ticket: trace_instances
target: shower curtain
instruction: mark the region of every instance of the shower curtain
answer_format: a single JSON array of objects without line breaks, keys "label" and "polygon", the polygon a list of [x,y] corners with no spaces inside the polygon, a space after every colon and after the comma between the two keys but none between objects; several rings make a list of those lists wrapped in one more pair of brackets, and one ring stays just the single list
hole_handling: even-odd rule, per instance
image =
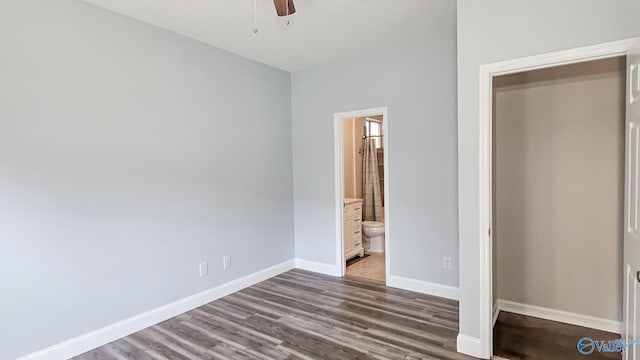
[{"label": "shower curtain", "polygon": [[364,200],[363,207],[363,221],[383,221],[382,204],[382,199],[380,189],[376,144],[375,139],[364,139],[363,164],[363,196]]}]

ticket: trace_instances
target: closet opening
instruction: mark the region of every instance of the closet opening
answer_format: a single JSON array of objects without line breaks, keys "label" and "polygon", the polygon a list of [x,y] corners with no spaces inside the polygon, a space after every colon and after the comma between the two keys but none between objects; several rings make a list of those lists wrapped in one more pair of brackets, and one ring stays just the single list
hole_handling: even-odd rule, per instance
[{"label": "closet opening", "polygon": [[[584,338],[606,341],[620,339],[622,331],[623,264],[625,161],[626,55],[493,77],[491,181],[491,209],[493,325],[493,355],[502,358],[576,358],[581,356],[579,342]],[[595,352],[589,355],[596,358],[620,358],[620,353]]]}]

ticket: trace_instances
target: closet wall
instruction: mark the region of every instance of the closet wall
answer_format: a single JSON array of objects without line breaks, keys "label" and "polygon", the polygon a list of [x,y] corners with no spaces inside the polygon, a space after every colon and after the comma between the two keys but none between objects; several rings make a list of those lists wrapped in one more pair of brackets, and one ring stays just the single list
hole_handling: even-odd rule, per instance
[{"label": "closet wall", "polygon": [[499,299],[587,315],[610,320],[621,320],[622,221],[623,217],[625,59],[617,58],[505,76],[495,79],[494,114],[494,255],[496,294]]}]

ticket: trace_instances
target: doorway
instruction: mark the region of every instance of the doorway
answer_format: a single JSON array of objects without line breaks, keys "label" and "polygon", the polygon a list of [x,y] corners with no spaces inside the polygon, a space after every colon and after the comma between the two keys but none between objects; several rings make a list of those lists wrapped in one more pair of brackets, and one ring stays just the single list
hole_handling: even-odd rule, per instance
[{"label": "doorway", "polygon": [[358,279],[385,282],[388,277],[390,245],[389,228],[388,153],[388,113],[386,107],[334,114],[336,209],[336,256],[338,260],[340,275]]},{"label": "doorway", "polygon": [[[492,153],[493,139],[492,135],[493,101],[492,95],[494,77],[532,70],[628,55],[636,39],[629,39],[620,41],[522,58],[484,65],[480,66],[480,90],[479,109],[480,115],[478,148],[479,154],[479,201],[478,234],[480,251],[478,312],[480,328],[479,340],[476,344],[468,343],[459,344],[458,349],[466,353],[473,353],[485,358],[493,356],[493,273],[492,269],[493,259],[492,214],[493,210],[492,195]],[[625,249],[627,245],[626,226],[625,228]],[[625,190],[625,199],[629,196]]]},{"label": "doorway", "polygon": [[[609,58],[494,77],[493,97],[492,222],[493,252],[494,354],[502,357],[569,358],[578,356],[577,343],[582,337],[608,341],[620,338],[622,314],[622,265],[624,190],[625,73],[626,57]],[[580,286],[586,280],[598,287]],[[593,354],[594,358],[608,358]]]}]

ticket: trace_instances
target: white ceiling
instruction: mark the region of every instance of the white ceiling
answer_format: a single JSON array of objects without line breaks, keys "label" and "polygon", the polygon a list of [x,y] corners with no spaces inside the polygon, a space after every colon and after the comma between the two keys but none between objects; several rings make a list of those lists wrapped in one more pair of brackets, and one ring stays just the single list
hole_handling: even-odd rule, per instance
[{"label": "white ceiling", "polygon": [[259,34],[253,34],[253,0],[84,0],[100,6],[209,44],[239,55],[292,72],[362,53],[370,52],[381,46],[388,46],[413,36],[423,28],[423,24],[440,16],[435,5],[439,0],[295,0],[297,13],[291,17],[291,27],[285,26],[284,20],[276,16],[273,0],[257,0]]}]

